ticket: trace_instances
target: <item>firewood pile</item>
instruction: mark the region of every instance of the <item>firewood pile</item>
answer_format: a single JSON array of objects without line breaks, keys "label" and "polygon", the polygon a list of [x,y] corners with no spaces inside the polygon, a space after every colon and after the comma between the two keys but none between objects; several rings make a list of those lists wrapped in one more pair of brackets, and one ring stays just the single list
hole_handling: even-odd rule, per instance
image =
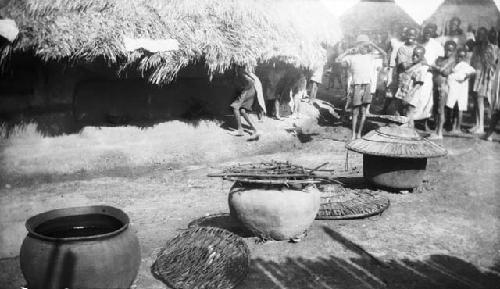
[{"label": "firewood pile", "polygon": [[325,163],[313,169],[309,169],[304,167],[285,162],[269,161],[271,162],[266,162],[246,164],[240,164],[226,168],[221,173],[215,174],[209,174],[208,177],[220,177],[226,180],[245,183],[266,184],[291,184],[317,184],[325,181],[326,177],[320,177],[314,173],[329,163]]}]

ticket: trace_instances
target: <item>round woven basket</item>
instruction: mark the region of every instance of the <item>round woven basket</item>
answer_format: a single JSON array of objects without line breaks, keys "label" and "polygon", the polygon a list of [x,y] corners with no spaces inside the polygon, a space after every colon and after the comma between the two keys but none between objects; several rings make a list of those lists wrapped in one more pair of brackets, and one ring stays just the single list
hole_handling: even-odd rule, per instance
[{"label": "round woven basket", "polygon": [[254,234],[244,227],[242,223],[241,223],[236,219],[232,217],[229,213],[218,213],[216,214],[211,214],[207,216],[204,216],[192,221],[188,225],[189,228],[206,227],[212,227],[224,229],[236,234],[241,237],[245,238],[254,236]]},{"label": "round woven basket", "polygon": [[250,254],[247,246],[243,239],[232,233],[224,229],[209,227],[198,227],[189,229],[168,241],[158,256],[152,267],[152,272],[155,277],[161,280],[169,286],[176,289],[229,289],[233,288],[245,278],[248,273],[250,260]]},{"label": "round woven basket", "polygon": [[317,220],[334,220],[355,219],[364,218],[380,214],[388,208],[391,202],[387,198],[382,196],[375,191],[367,189],[356,190],[343,187],[339,185],[325,185],[320,188],[322,192],[320,208],[316,217]]},{"label": "round woven basket", "polygon": [[401,158],[428,158],[444,156],[448,153],[445,148],[426,139],[419,135],[414,129],[402,126],[397,126],[395,127],[382,127],[376,130],[370,132],[361,138],[352,141],[346,144],[346,148],[353,151],[364,154]]}]

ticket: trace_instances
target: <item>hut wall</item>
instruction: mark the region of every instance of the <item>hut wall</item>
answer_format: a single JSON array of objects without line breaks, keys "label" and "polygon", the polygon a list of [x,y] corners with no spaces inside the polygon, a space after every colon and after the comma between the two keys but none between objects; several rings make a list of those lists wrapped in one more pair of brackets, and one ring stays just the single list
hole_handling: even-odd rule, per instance
[{"label": "hut wall", "polygon": [[40,112],[58,110],[63,110],[71,107],[73,90],[76,84],[83,79],[88,76],[83,70],[70,67],[66,68],[59,64],[53,63],[46,65],[42,65],[34,59],[22,55],[21,59],[17,58],[12,69],[1,75],[0,82],[0,114],[4,115],[12,115],[18,113],[25,113],[28,111],[36,111]]},{"label": "hut wall", "polygon": [[[50,63],[44,65],[33,61],[26,65],[16,65],[10,76],[0,81],[0,88],[7,88],[0,91],[0,121],[6,121],[12,124],[34,122],[38,124],[38,128],[46,135],[55,135],[78,132],[83,126],[133,125],[146,126],[156,123],[176,119],[195,121],[202,119],[216,119],[233,122],[232,111],[230,105],[236,96],[237,88],[233,72],[215,75],[211,78],[202,63],[194,64],[179,72],[177,79],[165,86],[153,85],[132,70],[126,72],[119,77],[114,70],[109,68],[103,63],[84,64],[77,66],[66,66],[56,63]],[[294,86],[294,80],[300,71],[290,65],[275,68],[284,72],[271,85],[267,69],[259,68],[257,72],[264,86],[264,94],[268,93],[268,85],[276,86],[285,80],[289,89]],[[289,115],[289,106],[283,102],[280,115]],[[269,113],[273,113],[273,104],[270,100],[268,106]]]},{"label": "hut wall", "polygon": [[23,110],[30,106],[30,104],[34,95],[34,83],[36,78],[35,67],[33,60],[33,58],[23,57],[17,57],[17,65],[12,69],[8,69],[0,74],[0,114],[2,115],[10,112]]},{"label": "hut wall", "polygon": [[236,94],[235,81],[231,72],[210,78],[201,65],[194,65],[181,72],[175,81],[162,87],[150,84],[144,78],[132,73],[119,77],[110,69],[98,64],[88,64],[84,66],[68,67],[55,63],[40,66],[34,61],[22,65],[16,64],[16,68],[3,75],[0,81],[0,121],[12,123],[36,122],[47,135],[57,135],[63,133],[73,133],[83,126],[92,124],[97,126],[154,123],[173,119],[196,120],[210,118],[224,119],[233,112],[229,106]]},{"label": "hut wall", "polygon": [[75,110],[77,119],[83,123],[94,124],[102,123],[121,124],[138,121],[147,121],[177,119],[191,119],[219,117],[231,112],[229,106],[234,96],[235,88],[230,78],[215,78],[210,82],[207,77],[183,77],[164,87],[153,86],[140,79],[90,80],[79,83],[75,90]]}]

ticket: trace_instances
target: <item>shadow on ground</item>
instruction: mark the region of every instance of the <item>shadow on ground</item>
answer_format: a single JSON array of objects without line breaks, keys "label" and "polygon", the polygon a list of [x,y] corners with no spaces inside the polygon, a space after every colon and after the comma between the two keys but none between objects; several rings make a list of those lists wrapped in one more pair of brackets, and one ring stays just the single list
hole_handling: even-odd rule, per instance
[{"label": "shadow on ground", "polygon": [[[420,288],[444,288],[457,289],[466,288],[481,289],[498,288],[500,281],[499,264],[495,265],[489,269],[481,269],[466,261],[456,257],[447,255],[431,255],[422,260],[396,259],[382,260],[366,251],[363,247],[351,241],[329,227],[324,226],[322,231],[333,240],[339,243],[348,251],[359,256],[355,258],[339,258],[332,255],[314,259],[296,258],[287,258],[283,261],[277,262],[255,257],[251,262],[249,275],[237,288],[243,289],[256,288],[313,289],[383,288],[405,289]],[[2,281],[0,288],[15,288],[25,285],[19,267],[19,258],[0,259],[0,266],[4,269],[0,276]],[[137,288],[142,288],[139,283]]]},{"label": "shadow on ground", "polygon": [[252,261],[250,274],[239,288],[285,288],[289,289],[366,288],[451,288],[455,289],[462,288],[496,288],[500,282],[500,273],[497,266],[486,270],[482,270],[464,260],[449,255],[432,255],[423,260],[416,260],[402,259],[383,261],[371,255],[360,246],[347,239],[340,234],[324,226],[324,232],[334,240],[342,244],[348,250],[359,255],[359,258],[340,259],[334,256],[322,257],[314,260],[301,258],[288,258],[284,261],[279,263],[258,258]]}]

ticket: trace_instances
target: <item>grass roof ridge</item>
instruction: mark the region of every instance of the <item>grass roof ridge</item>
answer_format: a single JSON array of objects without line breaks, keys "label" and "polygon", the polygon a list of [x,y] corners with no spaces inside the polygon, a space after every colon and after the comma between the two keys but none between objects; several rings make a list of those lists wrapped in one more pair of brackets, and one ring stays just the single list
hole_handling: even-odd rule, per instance
[{"label": "grass roof ridge", "polygon": [[[341,37],[335,18],[326,11],[319,0],[270,1],[258,0],[97,0],[17,0],[18,4],[10,4],[0,12],[6,16],[15,19],[21,29],[21,37],[11,45],[11,52],[31,50],[39,57],[45,61],[65,59],[78,59],[84,61],[91,61],[103,57],[111,63],[119,63],[124,67],[136,66],[152,83],[165,83],[171,81],[180,69],[196,59],[204,59],[210,71],[221,72],[229,68],[234,64],[245,64],[254,65],[258,62],[274,58],[282,59],[297,66],[314,67],[325,61],[326,53],[323,48],[325,42],[333,43]],[[155,39],[170,38],[176,39],[180,44],[180,50],[152,55],[147,53],[130,53],[126,51],[123,43],[123,37],[143,37]]]}]

